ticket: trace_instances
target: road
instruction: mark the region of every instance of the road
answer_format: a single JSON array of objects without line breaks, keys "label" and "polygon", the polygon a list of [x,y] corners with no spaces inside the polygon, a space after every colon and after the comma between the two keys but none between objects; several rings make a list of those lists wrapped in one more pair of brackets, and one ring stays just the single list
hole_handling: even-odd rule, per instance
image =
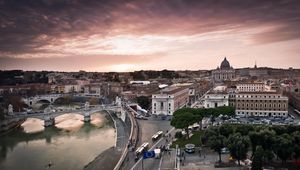
[{"label": "road", "polygon": [[[164,152],[162,157],[160,158],[162,159],[153,159],[155,158],[147,159],[143,160],[142,157],[135,163],[131,169],[132,170],[150,170],[159,169],[163,159],[169,153],[165,152]],[[159,141],[154,142],[152,146],[149,150],[154,150],[154,149],[159,147],[163,145],[167,145],[169,143],[165,140],[169,139],[168,137],[163,137],[158,140]],[[167,136],[170,134],[174,135],[173,132],[174,132],[174,128],[172,128],[172,129],[167,132],[166,135]],[[172,168],[172,163],[171,165],[170,163],[171,167],[168,168]]]},{"label": "road", "polygon": [[295,122],[296,125],[299,125],[300,123],[300,115],[297,114],[294,110],[295,108],[290,105],[289,104],[288,111],[289,114],[294,116],[295,118],[294,122]]},{"label": "road", "polygon": [[[145,142],[149,142],[149,150],[152,150],[156,148],[154,147],[159,147],[162,145],[166,145],[166,141],[165,138],[161,138],[161,139],[153,143],[151,137],[157,132],[161,130],[165,133],[168,131],[169,133],[171,128],[170,123],[170,121],[164,120],[162,120],[153,116],[148,119],[150,120],[138,120],[139,128],[139,140],[137,146],[138,147]],[[142,169],[142,162],[141,158],[137,163],[134,159],[135,157],[135,150],[130,152],[129,151],[128,157],[124,166],[122,169],[127,170],[138,170]],[[144,166],[144,170],[148,170],[159,169],[160,159],[147,159],[143,161]]]}]

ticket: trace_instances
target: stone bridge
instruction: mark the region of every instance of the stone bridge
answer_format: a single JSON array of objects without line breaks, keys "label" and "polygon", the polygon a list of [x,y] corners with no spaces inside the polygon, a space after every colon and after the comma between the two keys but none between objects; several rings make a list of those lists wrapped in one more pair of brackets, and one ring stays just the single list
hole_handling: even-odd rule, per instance
[{"label": "stone bridge", "polygon": [[44,120],[44,125],[45,127],[55,125],[55,117],[65,114],[71,113],[74,114],[79,114],[84,116],[84,120],[85,122],[89,122],[91,120],[91,116],[93,113],[105,110],[111,110],[117,113],[119,113],[121,112],[121,108],[120,106],[110,105],[98,105],[96,106],[82,109],[78,109],[70,110],[70,109],[62,111],[56,111],[50,107],[46,108],[43,112],[31,114],[24,112],[15,113],[6,119],[20,119],[18,120],[30,118],[35,118],[39,119]]},{"label": "stone bridge", "polygon": [[40,101],[49,101],[47,102],[52,103],[59,98],[61,98],[65,95],[61,94],[51,94],[47,95],[38,95],[33,97],[27,98],[23,98],[24,103],[28,105],[28,106],[32,106],[39,102]]}]

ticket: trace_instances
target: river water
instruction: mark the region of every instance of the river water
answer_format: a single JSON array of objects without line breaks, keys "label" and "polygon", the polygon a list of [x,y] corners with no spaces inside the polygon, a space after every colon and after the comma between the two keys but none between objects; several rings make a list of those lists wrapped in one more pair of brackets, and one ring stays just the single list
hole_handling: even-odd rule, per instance
[{"label": "river water", "polygon": [[29,170],[41,170],[45,169],[56,170],[81,170],[84,166],[90,162],[98,155],[105,150],[115,145],[115,132],[112,122],[106,118],[107,115],[103,113],[96,113],[91,116],[91,123],[83,123],[83,116],[75,114],[65,114],[55,118],[56,126],[44,128],[43,125],[43,121],[38,119],[27,119],[20,128],[16,129],[4,136],[0,136],[0,170],[20,170],[24,169]]}]

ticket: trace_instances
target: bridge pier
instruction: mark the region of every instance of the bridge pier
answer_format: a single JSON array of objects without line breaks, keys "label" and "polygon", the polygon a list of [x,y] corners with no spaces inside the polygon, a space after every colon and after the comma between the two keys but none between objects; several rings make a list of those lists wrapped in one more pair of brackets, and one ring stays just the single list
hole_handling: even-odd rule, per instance
[{"label": "bridge pier", "polygon": [[47,127],[55,125],[55,118],[53,117],[45,117],[44,122],[44,127]]},{"label": "bridge pier", "polygon": [[84,122],[90,122],[91,118],[91,113],[87,111],[85,111],[84,114]]},{"label": "bridge pier", "polygon": [[84,122],[90,122],[91,118],[91,116],[89,115],[84,115]]}]

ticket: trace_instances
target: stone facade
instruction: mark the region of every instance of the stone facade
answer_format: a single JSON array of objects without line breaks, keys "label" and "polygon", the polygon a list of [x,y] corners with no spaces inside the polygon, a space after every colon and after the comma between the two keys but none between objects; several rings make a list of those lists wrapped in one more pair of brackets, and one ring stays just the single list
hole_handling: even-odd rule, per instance
[{"label": "stone facade", "polygon": [[236,113],[237,115],[246,116],[275,116],[284,117],[288,116],[288,98],[276,92],[238,92],[240,93],[236,93]]},{"label": "stone facade", "polygon": [[229,62],[227,61],[226,57],[225,57],[221,64],[217,69],[212,71],[212,80],[215,82],[222,82],[222,81],[235,79],[235,70],[231,67]]},{"label": "stone facade", "polygon": [[159,91],[159,93],[152,94],[152,114],[157,115],[172,115],[174,111],[187,105],[188,104],[189,92],[189,88],[187,87],[179,87],[169,86],[171,87],[166,87],[166,88]]}]

